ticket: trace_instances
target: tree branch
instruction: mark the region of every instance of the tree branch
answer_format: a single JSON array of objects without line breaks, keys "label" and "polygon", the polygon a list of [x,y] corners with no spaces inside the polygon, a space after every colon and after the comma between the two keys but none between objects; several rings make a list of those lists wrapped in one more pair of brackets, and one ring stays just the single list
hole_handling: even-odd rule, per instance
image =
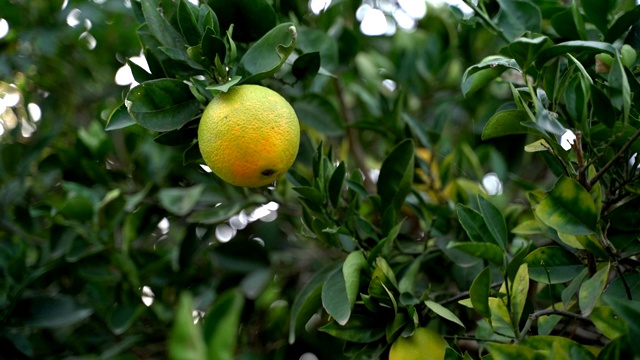
[{"label": "tree branch", "polygon": [[519,337],[515,343],[519,343],[526,337],[530,330],[534,322],[539,318],[543,316],[554,315],[558,315],[571,318],[582,321],[592,323],[590,319],[579,314],[571,312],[565,310],[549,309],[534,311],[529,317],[522,330]]},{"label": "tree branch", "polygon": [[[440,305],[446,305],[464,299],[468,298],[470,295],[469,291],[464,291],[452,297],[439,302]],[[499,288],[502,284],[504,282],[495,282],[490,285],[490,288]]]},{"label": "tree branch", "polygon": [[640,136],[640,129],[638,129],[629,139],[618,152],[593,178],[588,181],[588,186],[587,190],[588,190],[603,177],[606,172],[613,166],[615,162],[625,154],[628,149]]},{"label": "tree branch", "polygon": [[28,233],[19,227],[3,218],[0,221],[0,228],[2,228],[9,232],[26,240],[35,245],[47,243],[48,240]]}]

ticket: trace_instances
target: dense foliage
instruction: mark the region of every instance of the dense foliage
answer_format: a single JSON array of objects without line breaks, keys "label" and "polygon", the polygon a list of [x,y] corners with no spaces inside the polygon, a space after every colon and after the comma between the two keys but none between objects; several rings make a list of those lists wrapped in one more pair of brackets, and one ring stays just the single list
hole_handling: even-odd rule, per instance
[{"label": "dense foliage", "polygon": [[[498,0],[464,1],[474,12],[466,15],[459,8],[430,5],[411,31],[395,28],[393,13],[403,2],[378,1],[395,30],[379,36],[366,36],[359,29],[363,5],[360,0],[336,1],[315,15],[306,0],[171,1],[167,0],[96,1],[0,0],[1,17],[9,24],[9,33],[0,39],[0,126],[0,358],[15,359],[297,359],[313,354],[320,359],[387,359],[391,343],[423,326],[436,330],[447,341],[446,359],[603,359],[640,357],[633,340],[640,338],[640,196],[640,140],[640,80],[636,52],[640,47],[640,7],[627,0]],[[207,170],[197,147],[197,126],[204,107],[213,97],[237,84],[257,83],[276,90],[292,104],[303,126],[299,157],[285,177],[267,188],[249,189],[229,186]],[[114,75],[126,64],[137,83],[117,86]]]}]

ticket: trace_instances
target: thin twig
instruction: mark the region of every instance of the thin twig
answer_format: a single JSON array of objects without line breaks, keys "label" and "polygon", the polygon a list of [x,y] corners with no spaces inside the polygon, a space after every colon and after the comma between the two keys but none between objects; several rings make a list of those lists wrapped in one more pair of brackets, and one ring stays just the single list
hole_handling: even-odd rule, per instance
[{"label": "thin twig", "polygon": [[528,319],[524,326],[516,343],[520,342],[526,337],[530,330],[532,325],[539,318],[543,316],[554,315],[558,315],[575,319],[582,321],[591,323],[592,321],[588,318],[576,313],[570,312],[565,310],[549,309],[535,311],[534,313],[530,314]]},{"label": "thin twig", "polygon": [[19,227],[12,223],[4,219],[0,219],[0,228],[3,228],[9,232],[17,236],[22,238],[24,240],[28,240],[35,245],[40,244],[44,244],[48,242],[48,240],[28,233]]},{"label": "thin twig", "polygon": [[628,300],[633,300],[631,289],[624,275],[622,268],[619,263],[619,259],[617,255],[613,250],[611,244],[606,235],[610,226],[610,222],[608,222],[606,227],[604,231],[600,231],[601,235],[601,243],[603,247],[609,256],[613,260],[613,264],[621,280],[627,296]]},{"label": "thin twig", "polygon": [[638,129],[629,139],[618,152],[593,178],[588,181],[588,186],[587,190],[591,189],[592,186],[600,180],[609,169],[613,166],[615,162],[625,154],[628,149],[640,136],[640,129]]},{"label": "thin twig", "polygon": [[[468,291],[464,291],[450,298],[446,299],[443,301],[439,302],[440,305],[446,305],[464,299],[468,298],[470,296],[470,292]],[[502,284],[504,282],[495,282],[490,285],[490,288],[499,288]]]}]

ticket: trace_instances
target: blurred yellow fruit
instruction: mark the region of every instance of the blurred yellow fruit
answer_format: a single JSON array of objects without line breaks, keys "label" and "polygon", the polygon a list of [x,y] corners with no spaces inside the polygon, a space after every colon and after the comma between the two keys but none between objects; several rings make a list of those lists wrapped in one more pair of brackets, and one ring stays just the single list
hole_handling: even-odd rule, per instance
[{"label": "blurred yellow fruit", "polygon": [[225,93],[219,93],[207,106],[200,121],[198,129],[198,141],[200,150],[205,162],[216,175],[232,185],[248,187],[258,187],[268,185],[283,175],[293,163],[298,151],[300,139],[300,129],[298,119],[291,105],[281,96],[273,90],[257,85],[242,85],[232,87]]},{"label": "blurred yellow fruit", "polygon": [[389,360],[440,360],[444,359],[445,352],[448,345],[439,333],[429,328],[417,328],[412,336],[406,338],[400,337],[392,344],[389,355]]}]

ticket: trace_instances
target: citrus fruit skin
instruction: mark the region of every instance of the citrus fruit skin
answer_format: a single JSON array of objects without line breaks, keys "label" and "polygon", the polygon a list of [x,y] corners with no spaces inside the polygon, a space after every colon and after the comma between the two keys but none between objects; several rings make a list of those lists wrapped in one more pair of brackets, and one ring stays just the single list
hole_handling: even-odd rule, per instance
[{"label": "citrus fruit skin", "polygon": [[392,345],[389,355],[389,360],[440,360],[444,359],[446,349],[448,346],[447,342],[443,339],[439,333],[429,328],[419,328],[414,331],[414,334],[407,338],[399,337]]},{"label": "citrus fruit skin", "polygon": [[198,127],[198,141],[200,150],[205,162],[218,177],[235,186],[256,187],[268,185],[283,175],[293,163],[298,151],[300,140],[300,128],[298,119],[291,105],[275,91],[258,85],[241,85],[232,87],[225,93],[221,93],[213,98],[204,111]]}]

